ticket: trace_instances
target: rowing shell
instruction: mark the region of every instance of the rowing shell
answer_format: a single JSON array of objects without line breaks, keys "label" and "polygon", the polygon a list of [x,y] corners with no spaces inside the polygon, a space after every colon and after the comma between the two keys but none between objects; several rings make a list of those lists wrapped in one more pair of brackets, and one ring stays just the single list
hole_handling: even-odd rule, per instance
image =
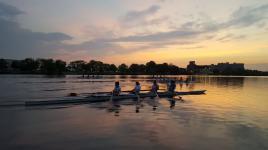
[{"label": "rowing shell", "polygon": [[[84,97],[80,96],[74,97],[70,97],[66,99],[51,100],[33,101],[27,101],[25,102],[25,106],[31,106],[46,105],[65,104],[70,104],[85,103],[89,103],[100,102],[109,101],[111,95],[103,94],[99,94],[95,95],[92,95]],[[157,93],[159,97],[170,97],[182,95],[200,95],[205,93],[207,91],[205,90],[201,90],[199,91],[195,91],[177,92],[173,93],[169,92],[159,92]],[[133,94],[121,94],[118,96],[113,96],[113,101],[117,101],[127,99],[137,99],[137,95]],[[157,96],[155,95],[157,94],[149,92],[151,93],[140,93],[139,96],[141,98],[145,98],[150,97],[152,98]]]}]

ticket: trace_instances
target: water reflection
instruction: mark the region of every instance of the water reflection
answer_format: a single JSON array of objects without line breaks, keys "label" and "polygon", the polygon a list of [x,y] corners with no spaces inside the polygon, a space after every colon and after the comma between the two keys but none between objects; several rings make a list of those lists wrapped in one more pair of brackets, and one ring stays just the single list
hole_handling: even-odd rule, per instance
[{"label": "water reflection", "polygon": [[136,103],[136,113],[139,113],[140,112],[140,108],[143,107],[142,101],[138,95]]},{"label": "water reflection", "polygon": [[[118,149],[190,149],[217,149],[222,150],[226,149],[237,150],[241,149],[245,150],[254,149],[268,149],[268,111],[267,109],[268,103],[267,99],[268,95],[268,78],[260,77],[218,77],[196,76],[193,83],[178,83],[176,90],[186,91],[191,89],[195,90],[204,89],[208,90],[206,95],[194,96],[183,96],[183,101],[178,98],[148,98],[137,100],[129,100],[79,105],[42,107],[26,108],[22,107],[10,108],[0,108],[0,149],[79,149],[107,149],[111,148]],[[39,98],[51,98],[64,96],[71,92],[81,93],[86,92],[107,91],[111,91],[113,85],[113,81],[120,80],[123,89],[126,90],[132,89],[133,83],[137,80],[141,81],[142,89],[148,88],[151,84],[152,78],[148,76],[102,76],[97,79],[81,79],[76,76],[67,76],[64,78],[49,78],[42,76],[0,76],[0,103],[14,100],[22,102],[25,99],[35,100]],[[170,76],[170,78],[186,79],[188,76]],[[166,86],[164,82],[160,83],[161,89]]]},{"label": "water reflection", "polygon": [[244,86],[244,83],[245,77],[211,77],[207,76],[209,77],[201,77],[199,78],[200,82],[212,85],[216,85],[220,87],[225,86],[240,88]]},{"label": "water reflection", "polygon": [[169,100],[170,104],[170,109],[174,109],[174,108],[176,104],[176,100],[175,99],[171,99]]},{"label": "water reflection", "polygon": [[116,101],[109,101],[108,104],[109,104],[107,108],[106,108],[108,112],[113,112],[114,114],[114,116],[121,116],[119,115],[121,107],[121,106],[120,102]]},{"label": "water reflection", "polygon": [[180,90],[182,90],[183,87],[183,83],[179,83]]},{"label": "water reflection", "polygon": [[131,108],[132,108],[133,112],[137,113],[141,113],[143,110],[144,109],[150,109],[154,111],[157,111],[159,106],[161,106],[163,102],[164,101],[165,101],[169,102],[169,106],[170,110],[173,110],[175,108],[176,104],[183,103],[186,101],[181,98],[183,97],[174,97],[172,98],[152,98],[134,99],[126,99],[123,101],[114,101],[102,102],[90,104],[87,104],[93,108],[102,109],[104,109],[108,111],[106,112],[113,113],[116,117],[120,116],[120,112],[126,108],[124,107]]}]

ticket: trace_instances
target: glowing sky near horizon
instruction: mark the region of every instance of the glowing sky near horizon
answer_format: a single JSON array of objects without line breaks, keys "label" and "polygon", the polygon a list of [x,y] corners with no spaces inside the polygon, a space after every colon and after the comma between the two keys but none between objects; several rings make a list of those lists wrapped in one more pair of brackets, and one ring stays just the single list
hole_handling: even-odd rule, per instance
[{"label": "glowing sky near horizon", "polygon": [[268,0],[206,0],[202,1],[192,0],[80,0],[0,0],[0,57],[15,59],[22,59],[26,57],[49,57],[61,59],[68,61],[81,59],[86,60],[94,59],[116,64],[125,63],[144,63],[150,60],[154,60],[159,63],[164,62],[172,63],[184,67],[191,60],[195,60],[200,64],[208,64],[222,62],[244,62],[249,68],[265,70],[268,70]]}]

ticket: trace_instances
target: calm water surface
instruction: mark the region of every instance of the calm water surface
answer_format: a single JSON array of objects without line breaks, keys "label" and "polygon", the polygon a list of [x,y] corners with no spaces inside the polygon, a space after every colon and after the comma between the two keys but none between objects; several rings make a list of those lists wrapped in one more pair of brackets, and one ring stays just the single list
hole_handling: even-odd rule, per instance
[{"label": "calm water surface", "polygon": [[[64,97],[70,92],[85,93],[83,92],[112,91],[113,81],[120,80],[123,90],[129,90],[137,79],[141,82],[143,89],[147,89],[151,83],[151,78],[147,76],[106,76],[93,79],[82,79],[77,76],[55,77],[28,75],[0,75],[0,150],[11,149],[33,149],[37,150],[58,149],[147,149],[161,149],[204,150],[211,149],[224,150],[228,149],[235,150],[268,150],[268,77],[217,77],[197,76],[195,83],[187,85],[177,85],[177,91],[197,90],[204,89],[208,90],[206,95],[190,96],[183,96],[184,101],[176,101],[175,106],[171,107],[170,99],[166,98],[154,99],[144,99],[138,114],[136,110],[135,102],[128,100],[116,103],[116,107],[112,107],[110,102],[90,104],[51,106],[27,107],[18,105],[27,100],[38,100],[47,99],[51,100]],[[18,106],[8,107],[2,105],[16,105]],[[152,109],[154,105],[157,105],[156,111]],[[165,84],[161,84],[161,88],[165,88]]]}]

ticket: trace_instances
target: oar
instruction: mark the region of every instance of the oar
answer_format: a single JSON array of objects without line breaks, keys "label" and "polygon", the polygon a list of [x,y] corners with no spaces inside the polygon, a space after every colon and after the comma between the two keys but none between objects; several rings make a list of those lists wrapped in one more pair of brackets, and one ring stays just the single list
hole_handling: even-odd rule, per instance
[{"label": "oar", "polygon": [[157,98],[159,98],[159,96],[157,92],[158,91],[154,91],[156,95]]},{"label": "oar", "polygon": [[135,93],[135,94],[137,97],[136,112],[137,113],[138,113],[140,108],[140,97],[138,93]]},{"label": "oar", "polygon": [[111,96],[109,101],[108,104],[108,108],[111,109],[112,109],[112,104],[113,106],[112,102],[113,104],[113,92],[111,92]]},{"label": "oar", "polygon": [[154,91],[154,92],[156,95],[156,99],[154,99],[154,103],[153,110],[156,110],[157,105],[156,104],[157,101],[155,100],[158,100],[160,98],[157,92],[158,91]]},{"label": "oar", "polygon": [[112,102],[113,98],[113,92],[111,93],[110,102]]}]

